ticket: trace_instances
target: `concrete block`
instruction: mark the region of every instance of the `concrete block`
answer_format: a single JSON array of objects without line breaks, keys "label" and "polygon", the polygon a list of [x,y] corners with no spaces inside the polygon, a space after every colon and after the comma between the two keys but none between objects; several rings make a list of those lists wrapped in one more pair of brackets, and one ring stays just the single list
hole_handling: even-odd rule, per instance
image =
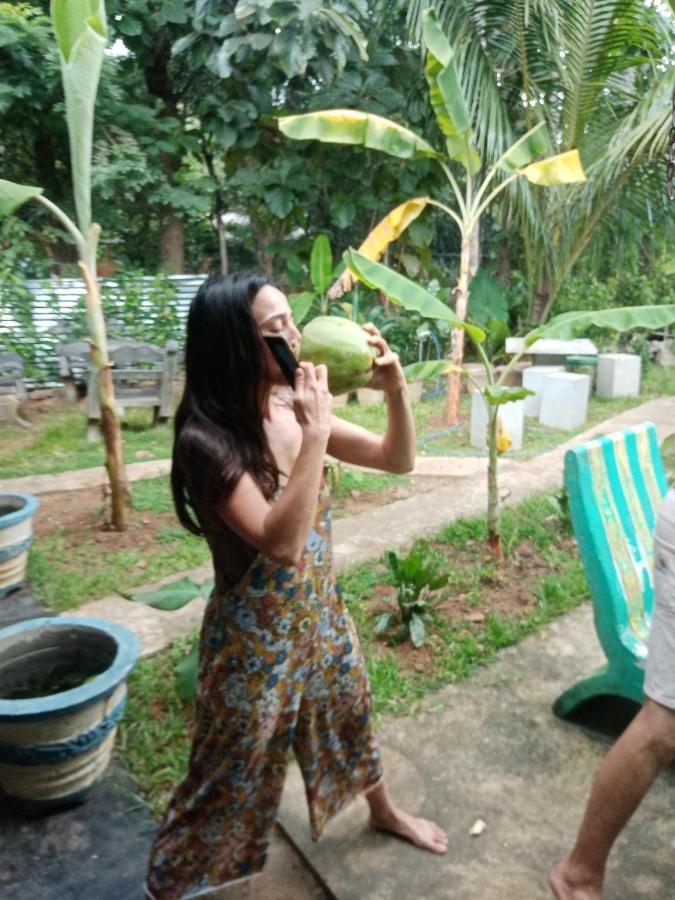
[{"label": "concrete block", "polygon": [[534,391],[534,396],[525,398],[524,403],[524,413],[526,417],[538,417],[540,411],[541,393],[544,378],[549,375],[565,371],[564,365],[533,365],[524,370],[522,384],[524,388]]},{"label": "concrete block", "polygon": [[586,420],[591,381],[590,376],[583,374],[563,372],[548,375],[544,378],[542,387],[539,420],[540,424],[550,427],[566,430],[573,430],[581,427]]},{"label": "concrete block", "polygon": [[599,396],[612,398],[619,397],[638,397],[640,390],[641,366],[641,357],[635,354],[615,353],[599,354],[598,361],[596,391]]},{"label": "concrete block", "polygon": [[[511,437],[511,450],[518,450],[522,448],[524,416],[524,400],[520,400],[500,405],[498,414],[501,418],[504,426]],[[487,402],[478,390],[474,390],[472,394],[471,417],[471,445],[479,449],[486,450],[487,446],[486,432],[488,420]]]}]

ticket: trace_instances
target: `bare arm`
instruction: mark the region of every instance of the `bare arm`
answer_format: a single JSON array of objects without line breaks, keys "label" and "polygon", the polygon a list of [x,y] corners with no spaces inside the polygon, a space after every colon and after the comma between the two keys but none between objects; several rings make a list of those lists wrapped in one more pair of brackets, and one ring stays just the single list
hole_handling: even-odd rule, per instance
[{"label": "bare arm", "polygon": [[411,471],[415,464],[416,438],[415,427],[404,375],[397,355],[391,351],[374,326],[366,324],[365,329],[371,332],[371,341],[380,351],[381,355],[376,359],[377,371],[369,386],[383,388],[388,412],[387,427],[384,436],[374,434],[366,429],[333,416],[328,452],[337,458],[349,463],[401,474]]},{"label": "bare arm", "polygon": [[331,423],[330,407],[332,399],[328,391],[325,367],[303,364],[302,374],[296,376],[296,387],[294,397],[294,410],[302,431],[302,443],[288,481],[279,499],[273,503],[269,503],[252,477],[247,474],[243,475],[228,498],[220,505],[218,512],[227,525],[248,543],[279,563],[286,565],[297,564],[313,524]]}]

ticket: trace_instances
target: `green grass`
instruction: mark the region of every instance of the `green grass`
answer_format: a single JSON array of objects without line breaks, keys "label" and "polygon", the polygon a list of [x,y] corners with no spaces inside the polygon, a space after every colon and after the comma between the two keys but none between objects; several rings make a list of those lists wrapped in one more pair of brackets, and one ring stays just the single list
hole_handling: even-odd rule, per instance
[{"label": "green grass", "polygon": [[[18,477],[27,475],[54,473],[104,465],[105,460],[103,443],[99,441],[93,443],[86,441],[86,419],[84,409],[81,405],[75,405],[34,416],[34,431],[24,431],[8,425],[0,425],[0,478]],[[171,426],[163,425],[151,427],[151,410],[129,410],[123,422],[122,431],[125,459],[127,463],[138,461],[136,454],[140,452],[142,459],[162,459],[170,456],[173,433]]]},{"label": "green grass", "polygon": [[[142,521],[135,524],[133,546],[122,549],[114,549],[106,545],[106,541],[115,539],[115,534],[95,531],[83,535],[67,533],[62,528],[34,542],[29,554],[27,579],[36,598],[47,607],[61,612],[114,592],[124,594],[148,582],[204,564],[211,559],[205,540],[187,533],[172,516],[155,532],[155,542],[149,542],[145,535]],[[173,509],[167,478],[162,477],[134,483],[131,502],[137,511],[159,514],[170,513]]]},{"label": "green grass", "polygon": [[358,491],[364,493],[381,493],[395,487],[408,487],[411,481],[407,476],[388,474],[377,474],[350,468],[341,464],[337,466],[334,465],[329,475],[333,497],[338,500],[344,500],[350,497],[352,491]]},{"label": "green grass", "polygon": [[[434,652],[434,669],[432,675],[402,670],[395,654],[383,654],[381,642],[374,637],[375,615],[368,609],[367,600],[376,585],[387,579],[385,566],[370,562],[349,570],[340,579],[346,601],[356,625],[367,662],[377,718],[383,714],[413,715],[423,698],[440,686],[461,680],[492,661],[499,650],[517,642],[588,599],[589,595],[583,568],[569,541],[566,522],[558,515],[545,495],[537,495],[503,512],[504,545],[512,550],[526,539],[552,565],[552,570],[541,578],[536,589],[537,606],[521,618],[504,617],[488,612],[481,626],[436,617],[430,637]],[[185,773],[190,745],[191,707],[180,702],[174,688],[174,668],[192,642],[182,640],[154,658],[140,662],[130,678],[128,708],[121,729],[120,750],[148,805],[157,816],[163,812],[170,793]],[[483,542],[485,538],[484,518],[454,521],[433,539],[445,548],[450,567],[468,541]],[[488,609],[495,564],[486,556],[469,571],[457,569],[453,572],[452,589],[460,594],[473,584],[477,605]]]}]

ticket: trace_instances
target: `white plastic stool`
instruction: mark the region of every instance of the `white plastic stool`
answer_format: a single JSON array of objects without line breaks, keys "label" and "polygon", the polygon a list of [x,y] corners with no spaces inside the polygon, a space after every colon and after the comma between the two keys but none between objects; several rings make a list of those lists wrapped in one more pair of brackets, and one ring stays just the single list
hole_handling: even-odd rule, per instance
[{"label": "white plastic stool", "polygon": [[590,376],[578,373],[559,372],[554,374],[547,375],[543,381],[539,419],[540,424],[550,427],[566,430],[573,430],[582,426],[586,420],[591,381]]},{"label": "white plastic stool", "polygon": [[[498,415],[502,420],[503,426],[511,437],[511,450],[520,450],[522,446],[524,415],[524,400],[520,400],[499,405]],[[472,393],[471,418],[471,445],[482,450],[487,449],[487,437],[486,433],[488,421],[487,402],[479,391],[474,389]]]},{"label": "white plastic stool", "polygon": [[523,373],[523,377],[522,386],[534,392],[534,396],[529,396],[524,399],[524,413],[526,417],[538,417],[540,411],[541,393],[544,378],[551,374],[565,371],[565,367],[561,365],[547,366],[549,365],[532,365],[525,369]]},{"label": "white plastic stool", "polygon": [[612,398],[619,397],[638,397],[640,390],[641,368],[641,356],[634,354],[608,353],[599,355],[598,360],[596,388],[596,393],[600,396]]}]

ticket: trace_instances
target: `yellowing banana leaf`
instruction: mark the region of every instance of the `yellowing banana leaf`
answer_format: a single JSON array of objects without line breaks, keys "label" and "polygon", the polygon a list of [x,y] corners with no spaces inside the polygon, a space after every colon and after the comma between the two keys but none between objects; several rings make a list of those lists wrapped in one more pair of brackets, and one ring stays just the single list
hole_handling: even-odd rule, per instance
[{"label": "yellowing banana leaf", "polygon": [[403,369],[407,382],[420,381],[436,378],[451,372],[455,372],[461,375],[468,375],[467,371],[461,367],[454,364],[448,359],[442,359],[438,360],[431,360],[408,364]]},{"label": "yellowing banana leaf", "polygon": [[393,302],[402,306],[407,310],[417,311],[425,318],[437,319],[449,322],[452,326],[464,329],[474,342],[481,343],[485,340],[485,332],[477,326],[459,320],[453,311],[435,296],[404,276],[377,262],[370,260],[356,250],[350,249],[343,256],[347,267],[353,271],[360,280],[370,288],[382,291]]},{"label": "yellowing banana leaf", "polygon": [[480,169],[480,156],[471,143],[470,118],[454,59],[454,52],[438,23],[433,9],[427,9],[423,16],[423,42],[427,50],[425,68],[425,74],[429,87],[431,104],[439,127],[446,137],[446,144],[450,158],[460,162],[472,175]]},{"label": "yellowing banana leaf", "polygon": [[43,193],[43,189],[38,187],[33,186],[23,185],[0,179],[0,218],[11,215],[15,210],[31,199]]},{"label": "yellowing banana leaf", "polygon": [[[378,260],[387,247],[401,235],[410,224],[418,217],[428,204],[429,198],[421,197],[409,200],[401,204],[389,212],[373,229],[358,248],[358,252],[372,260]],[[355,279],[353,273],[347,268],[340,278],[342,293],[352,289]]]},{"label": "yellowing banana leaf", "polygon": [[532,163],[519,170],[520,174],[525,176],[531,183],[543,186],[548,186],[567,183],[586,182],[586,175],[581,164],[578,150],[571,150],[564,153],[556,155],[540,161]]},{"label": "yellowing banana leaf", "polygon": [[619,331],[626,331],[638,328],[643,328],[655,331],[669,326],[675,322],[675,304],[667,305],[650,305],[630,307],[623,307],[593,311],[580,311],[561,314],[553,318],[546,324],[539,327],[525,338],[526,344],[529,345],[539,338],[560,339],[569,339],[582,334],[592,325]]},{"label": "yellowing banana leaf", "polygon": [[62,77],[65,97],[75,200],[79,227],[84,235],[88,234],[91,223],[91,164],[94,111],[98,82],[103,61],[107,35],[104,0],[52,0],[51,14],[59,49]]},{"label": "yellowing banana leaf", "polygon": [[410,159],[422,157],[441,158],[440,154],[423,139],[408,129],[388,119],[361,111],[346,109],[333,109],[298,115],[279,118],[278,125],[281,132],[288,137],[299,140],[317,140],[324,142],[360,145],[383,152],[401,159]]},{"label": "yellowing banana leaf", "polygon": [[497,168],[510,172],[526,166],[534,158],[551,152],[550,142],[543,122],[537,125],[511,145],[495,164]]}]

